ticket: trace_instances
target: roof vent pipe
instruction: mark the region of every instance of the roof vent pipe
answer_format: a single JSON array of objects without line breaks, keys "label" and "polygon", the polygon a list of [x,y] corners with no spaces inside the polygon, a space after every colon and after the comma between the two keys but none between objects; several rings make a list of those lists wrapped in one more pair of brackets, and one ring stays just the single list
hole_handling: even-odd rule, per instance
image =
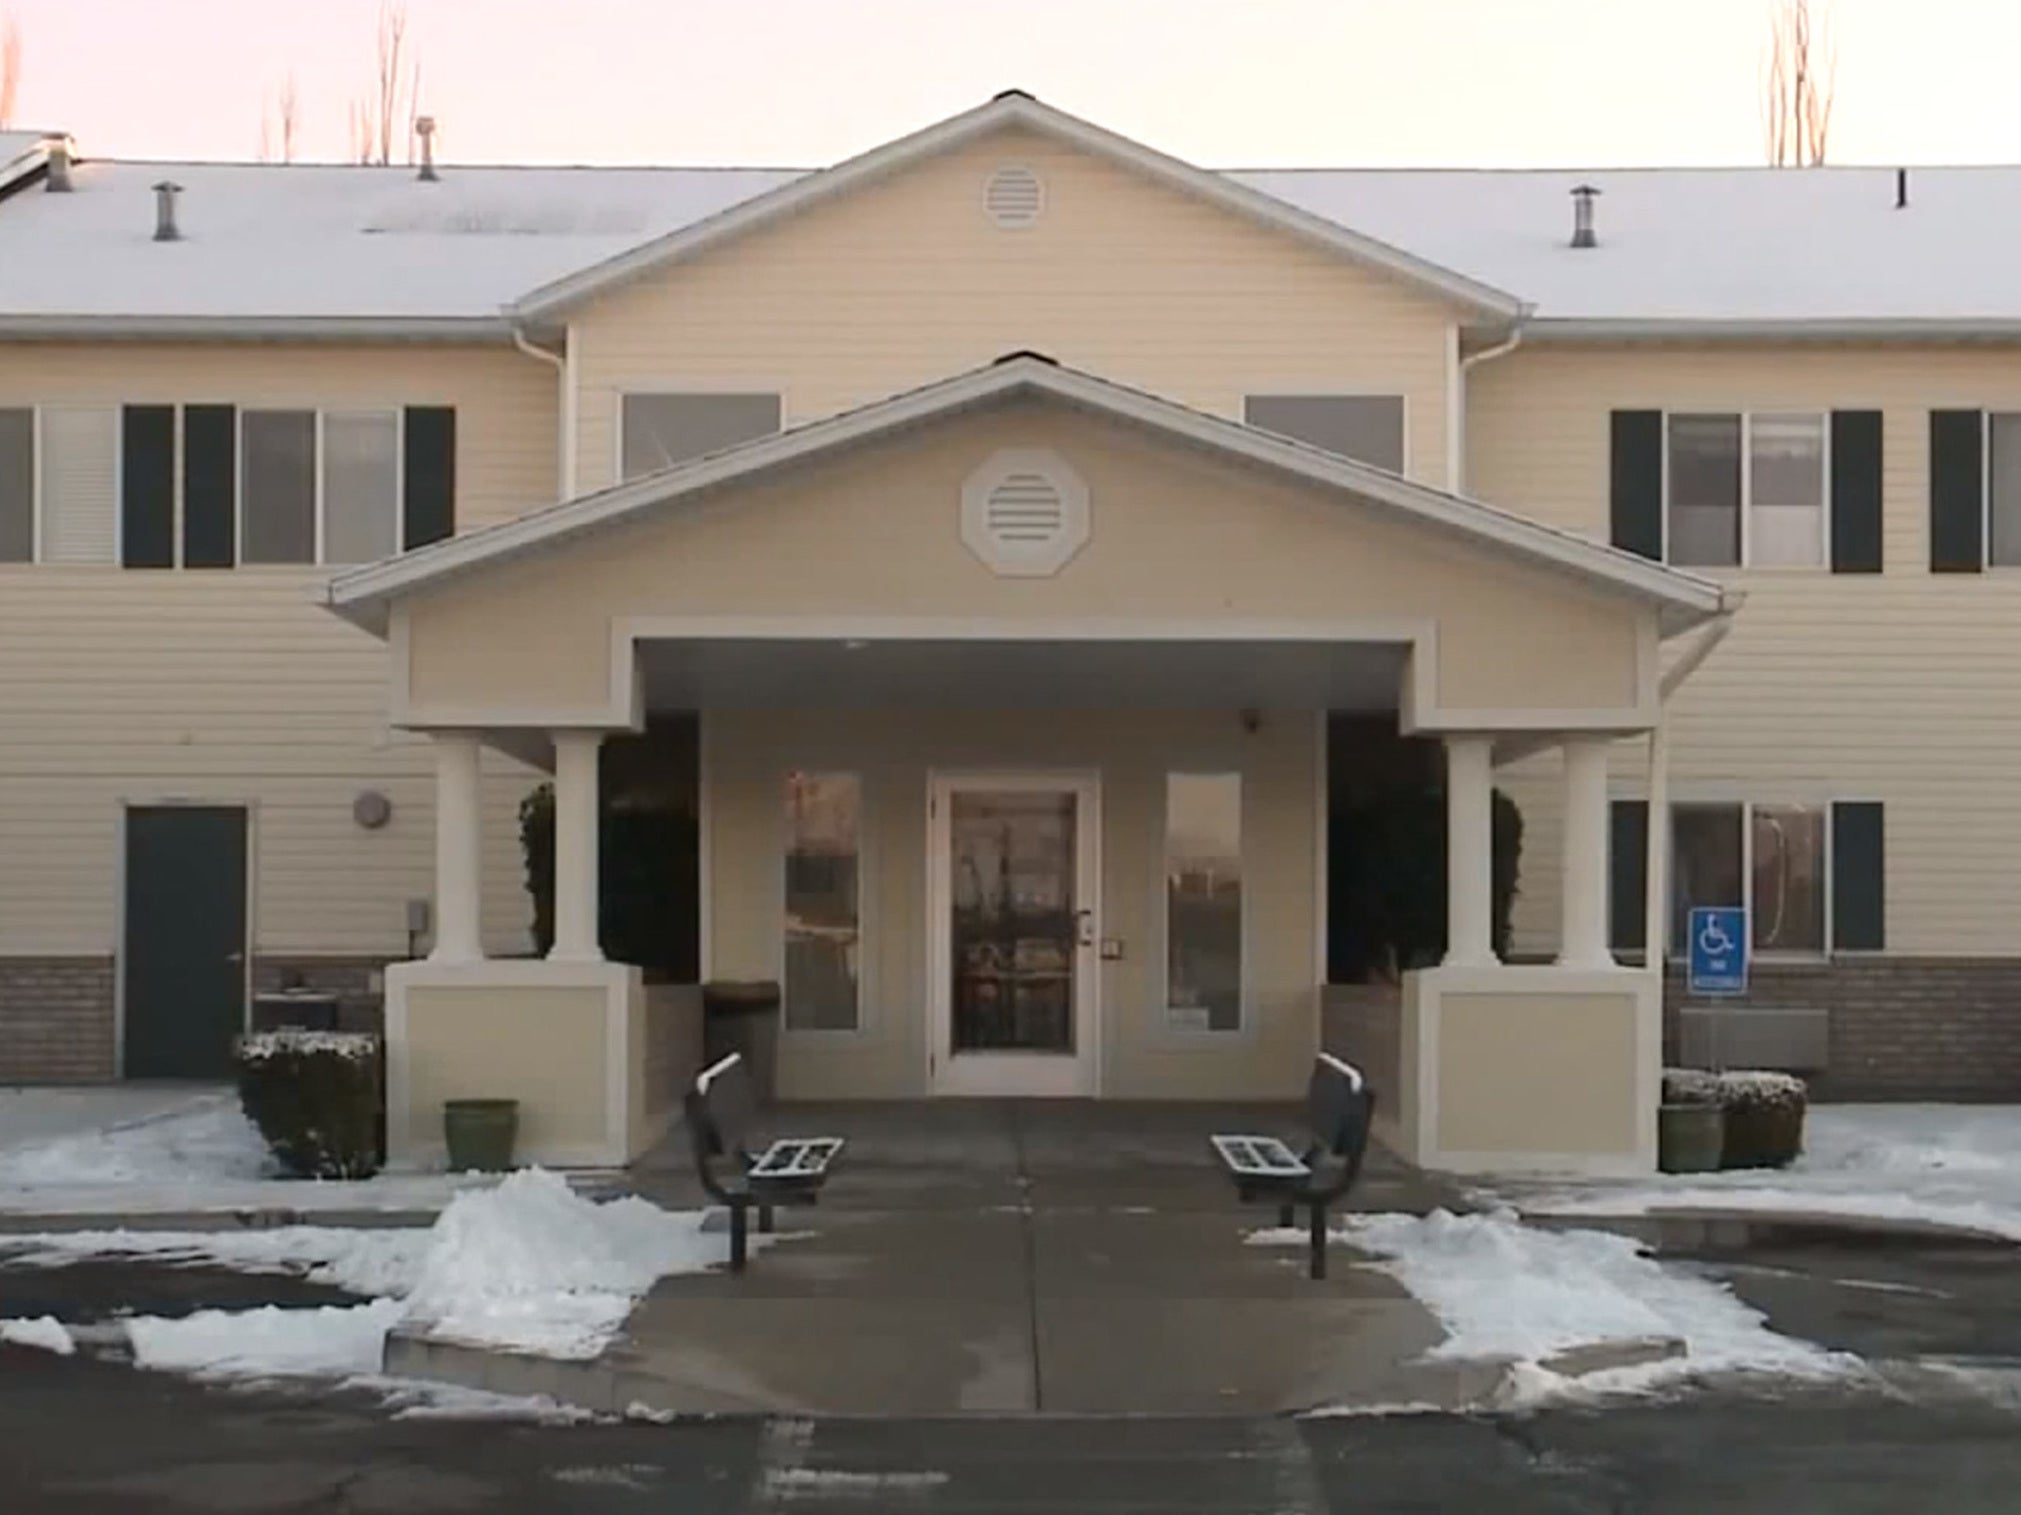
[{"label": "roof vent pipe", "polygon": [[1582,183],[1571,190],[1574,201],[1574,228],[1570,245],[1574,248],[1591,248],[1598,245],[1594,227],[1594,201],[1601,192],[1597,187]]},{"label": "roof vent pipe", "polygon": [[1895,208],[1899,210],[1907,207],[1909,203],[1909,177],[1907,167],[1897,168],[1896,179]]},{"label": "roof vent pipe", "polygon": [[438,124],[432,116],[425,115],[416,117],[413,128],[420,142],[420,161],[418,179],[425,182],[436,182],[439,178],[434,161],[433,138]]},{"label": "roof vent pipe", "polygon": [[175,241],[181,239],[176,210],[177,198],[183,187],[171,181],[164,180],[153,186],[156,197],[157,221],[153,239],[158,242]]},{"label": "roof vent pipe", "polygon": [[45,190],[54,193],[67,193],[73,191],[71,150],[68,138],[52,138],[45,143],[46,167]]}]

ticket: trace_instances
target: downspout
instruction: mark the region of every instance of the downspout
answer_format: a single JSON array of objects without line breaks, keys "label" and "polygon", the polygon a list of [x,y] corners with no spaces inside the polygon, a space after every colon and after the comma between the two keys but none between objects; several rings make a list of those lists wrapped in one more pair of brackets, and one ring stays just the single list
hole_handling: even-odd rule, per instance
[{"label": "downspout", "polygon": [[1725,609],[1659,682],[1657,719],[1650,731],[1647,786],[1645,909],[1645,970],[1653,978],[1660,1003],[1667,956],[1669,852],[1670,830],[1668,823],[1669,742],[1666,715],[1670,698],[1688,677],[1697,670],[1729,634],[1737,607]]},{"label": "downspout", "polygon": [[515,324],[511,333],[514,346],[524,353],[554,367],[557,373],[559,404],[557,463],[558,470],[557,499],[564,501],[573,496],[575,473],[575,388],[573,366],[573,327],[569,328],[567,356],[559,355],[528,340],[522,328]]},{"label": "downspout", "polygon": [[1458,356],[1459,327],[1452,327],[1453,361],[1449,361],[1447,492],[1459,495],[1466,494],[1465,472],[1467,377],[1475,366],[1512,353],[1521,344],[1531,308],[1526,306],[1513,323],[1504,339],[1470,355]]}]

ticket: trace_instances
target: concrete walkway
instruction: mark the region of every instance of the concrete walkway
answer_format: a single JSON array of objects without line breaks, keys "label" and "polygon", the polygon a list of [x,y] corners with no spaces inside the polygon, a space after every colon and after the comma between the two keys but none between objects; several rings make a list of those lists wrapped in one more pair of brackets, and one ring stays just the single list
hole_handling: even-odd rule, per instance
[{"label": "concrete walkway", "polygon": [[[782,1132],[847,1136],[850,1145],[819,1209],[781,1213],[782,1238],[760,1252],[742,1278],[720,1273],[668,1278],[639,1306],[623,1343],[590,1368],[492,1359],[479,1383],[502,1390],[549,1392],[590,1405],[692,1413],[751,1412],[829,1415],[1270,1413],[1335,1404],[1472,1403],[1499,1381],[1497,1369],[1416,1361],[1443,1337],[1437,1322],[1392,1279],[1336,1246],[1326,1282],[1307,1280],[1303,1248],[1243,1245],[1246,1231],[1274,1222],[1272,1211],[1241,1208],[1207,1152],[1206,1134],[1218,1130],[1296,1131],[1297,1113],[1284,1107],[941,1102],[790,1107],[777,1122]],[[1351,1208],[1420,1211],[1457,1202],[1453,1193],[1378,1152]],[[635,1189],[671,1209],[702,1206],[684,1143],[654,1154],[632,1174]],[[403,1343],[388,1364],[402,1372],[469,1379],[470,1366],[425,1344]]]}]

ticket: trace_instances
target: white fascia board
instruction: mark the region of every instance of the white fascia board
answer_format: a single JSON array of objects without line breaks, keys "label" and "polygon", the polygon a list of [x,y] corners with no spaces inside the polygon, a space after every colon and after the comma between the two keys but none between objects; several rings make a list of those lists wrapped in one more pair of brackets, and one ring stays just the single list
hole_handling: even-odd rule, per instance
[{"label": "white fascia board", "polygon": [[353,341],[362,340],[469,342],[510,341],[514,324],[501,318],[340,316],[336,317],[73,315],[44,315],[0,312],[0,338],[36,340],[225,340]]},{"label": "white fascia board", "polygon": [[1038,393],[1117,419],[1393,507],[1413,519],[1610,586],[1660,605],[1666,630],[1686,628],[1728,610],[1735,600],[1721,585],[1519,515],[1407,480],[1377,468],[1066,368],[1042,357],[1021,354],[929,386],[749,443],[337,576],[325,588],[324,603],[358,625],[384,633],[389,600],[489,562],[512,558],[685,497],[1015,393]]},{"label": "white fascia board", "polygon": [[1681,343],[1856,342],[1964,342],[2008,343],[2021,341],[2021,318],[1826,318],[1822,319],[1566,318],[1535,316],[1524,327],[1526,343],[1668,342]]},{"label": "white fascia board", "polygon": [[774,190],[531,291],[507,308],[511,315],[522,320],[550,317],[596,294],[999,128],[1016,124],[1062,140],[1240,214],[1307,239],[1360,262],[1384,269],[1478,312],[1503,320],[1519,319],[1526,308],[1518,297],[1099,127],[1019,93],[1010,93]]}]

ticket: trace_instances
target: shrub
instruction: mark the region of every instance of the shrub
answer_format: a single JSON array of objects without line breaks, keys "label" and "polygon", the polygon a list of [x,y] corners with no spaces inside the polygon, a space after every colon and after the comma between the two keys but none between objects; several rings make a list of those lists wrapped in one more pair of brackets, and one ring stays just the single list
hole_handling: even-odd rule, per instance
[{"label": "shrub", "polygon": [[244,1035],[234,1049],[242,1107],[289,1175],[306,1178],[353,1179],[369,1177],[381,1167],[382,1054],[379,1036],[363,1033],[285,1030]]},{"label": "shrub", "polygon": [[1719,1075],[1720,1096],[1725,1112],[1725,1136],[1721,1167],[1730,1168],[1786,1167],[1801,1154],[1808,1088],[1800,1078],[1775,1072],[1730,1072]]},{"label": "shrub", "polygon": [[[599,931],[601,948],[612,960],[641,966],[649,981],[690,982],[697,976],[695,924],[698,918],[697,889],[699,830],[693,815],[680,811],[644,808],[616,809],[606,806],[601,814],[599,853],[600,894]],[[532,904],[532,936],[535,953],[544,954],[552,946],[554,931],[554,797],[552,783],[541,783],[522,799],[519,818],[525,885]]]},{"label": "shrub", "polygon": [[1663,1070],[1661,1102],[1666,1105],[1682,1105],[1697,1106],[1721,1104],[1720,1075],[1705,1070],[1672,1068]]}]

